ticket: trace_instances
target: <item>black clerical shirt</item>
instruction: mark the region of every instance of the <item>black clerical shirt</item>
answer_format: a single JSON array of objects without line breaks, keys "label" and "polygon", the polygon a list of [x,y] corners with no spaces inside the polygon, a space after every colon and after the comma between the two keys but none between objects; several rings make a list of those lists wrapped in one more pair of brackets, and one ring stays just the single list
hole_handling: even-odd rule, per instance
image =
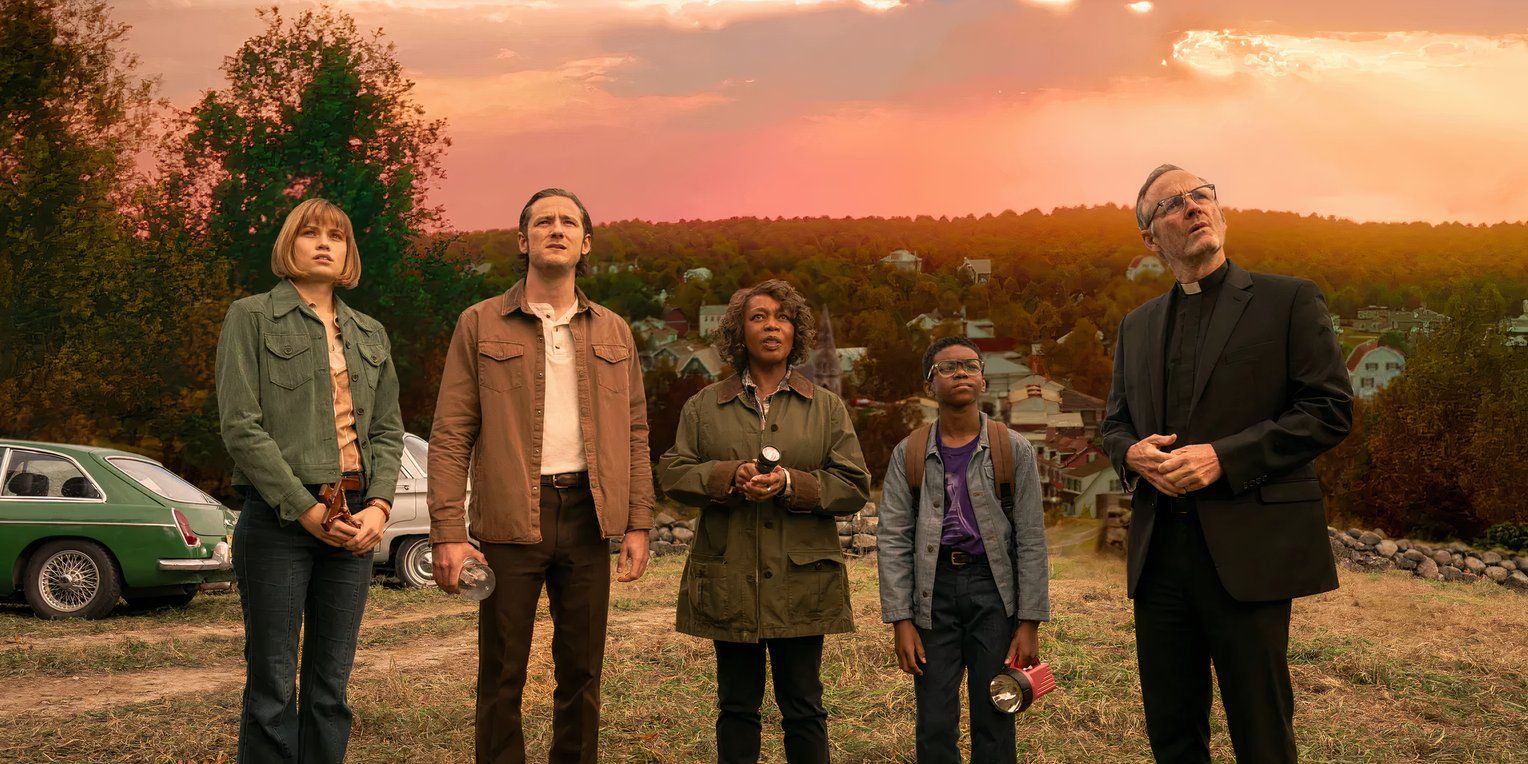
[{"label": "black clerical shirt", "polygon": [[[1202,341],[1208,330],[1213,310],[1228,269],[1228,261],[1196,283],[1176,284],[1171,293],[1169,308],[1170,317],[1165,346],[1165,379],[1164,390],[1165,434],[1183,434],[1187,431],[1189,414],[1193,403],[1194,385]],[[1188,445],[1181,439],[1169,449]]]}]

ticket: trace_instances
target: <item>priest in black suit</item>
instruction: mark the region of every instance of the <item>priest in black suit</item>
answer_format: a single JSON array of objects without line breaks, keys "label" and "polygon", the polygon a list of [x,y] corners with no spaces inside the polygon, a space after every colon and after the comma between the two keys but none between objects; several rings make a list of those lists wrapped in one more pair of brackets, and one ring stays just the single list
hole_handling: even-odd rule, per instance
[{"label": "priest in black suit", "polygon": [[1322,293],[1309,279],[1248,272],[1225,258],[1226,222],[1212,183],[1168,164],[1152,172],[1139,192],[1135,210],[1142,240],[1174,273],[1173,289],[1129,313],[1120,326],[1106,418],[1101,426],[1105,447],[1122,481],[1134,491],[1128,555],[1128,593],[1134,600],[1137,649],[1149,739],[1158,762],[1209,762],[1210,669],[1213,664],[1238,762],[1295,762],[1292,688],[1286,659],[1292,599],[1337,588],[1322,495],[1311,461],[1347,436],[1352,418],[1352,391]]}]

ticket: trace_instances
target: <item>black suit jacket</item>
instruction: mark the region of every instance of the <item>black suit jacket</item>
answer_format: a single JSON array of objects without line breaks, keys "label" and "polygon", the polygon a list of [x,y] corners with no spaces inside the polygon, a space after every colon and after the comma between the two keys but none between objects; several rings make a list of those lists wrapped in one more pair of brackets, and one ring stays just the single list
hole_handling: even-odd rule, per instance
[{"label": "black suit jacket", "polygon": [[[1346,437],[1352,420],[1352,396],[1349,379],[1321,291],[1309,280],[1248,272],[1231,262],[1201,346],[1188,425],[1172,448],[1193,444],[1213,444],[1224,474],[1216,483],[1193,493],[1205,538],[1223,586],[1239,601],[1266,601],[1292,598],[1336,589],[1337,575],[1327,536],[1324,503],[1311,461]],[[1160,493],[1125,465],[1125,453],[1137,440],[1164,430],[1165,335],[1169,321],[1169,292],[1128,313],[1120,327],[1106,418],[1100,426],[1105,448],[1123,482],[1135,485],[1128,555],[1128,592],[1133,598],[1148,550]]]}]

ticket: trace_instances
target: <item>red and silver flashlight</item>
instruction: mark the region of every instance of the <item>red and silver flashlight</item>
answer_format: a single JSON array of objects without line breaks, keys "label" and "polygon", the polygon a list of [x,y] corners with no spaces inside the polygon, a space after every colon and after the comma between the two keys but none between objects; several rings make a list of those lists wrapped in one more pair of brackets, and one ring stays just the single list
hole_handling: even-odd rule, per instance
[{"label": "red and silver flashlight", "polygon": [[1003,713],[1014,714],[1023,712],[1042,696],[1055,689],[1057,685],[1047,663],[1042,662],[1028,668],[1019,668],[1016,657],[1015,662],[1009,664],[989,682],[989,697],[994,706]]}]

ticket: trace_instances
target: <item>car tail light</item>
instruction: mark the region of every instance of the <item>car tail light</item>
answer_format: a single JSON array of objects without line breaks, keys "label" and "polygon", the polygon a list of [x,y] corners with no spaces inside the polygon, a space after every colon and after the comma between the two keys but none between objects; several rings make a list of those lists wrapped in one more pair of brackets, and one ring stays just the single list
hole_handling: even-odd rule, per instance
[{"label": "car tail light", "polygon": [[179,509],[172,510],[175,521],[181,535],[187,546],[198,546],[200,543],[199,536],[193,531],[187,518]]}]

